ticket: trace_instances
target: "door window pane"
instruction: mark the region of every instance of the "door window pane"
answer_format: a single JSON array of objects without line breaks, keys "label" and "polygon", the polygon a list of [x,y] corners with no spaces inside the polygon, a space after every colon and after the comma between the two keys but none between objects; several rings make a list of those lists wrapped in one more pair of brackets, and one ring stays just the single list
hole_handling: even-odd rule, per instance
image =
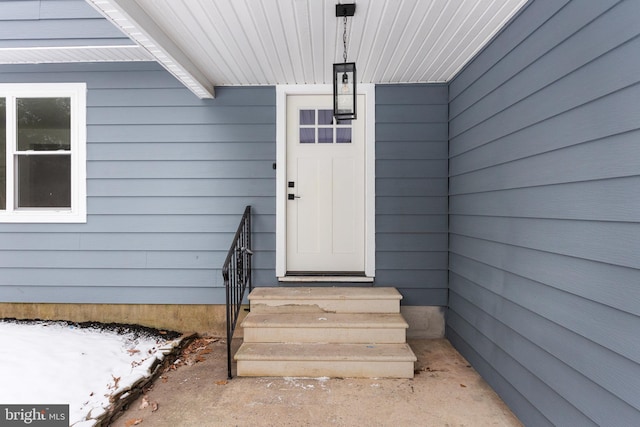
[{"label": "door window pane", "polygon": [[333,123],[333,110],[318,110],[318,124],[321,125],[332,125]]},{"label": "door window pane", "polygon": [[315,143],[315,128],[300,128],[300,143]]},{"label": "door window pane", "polygon": [[17,145],[18,151],[32,150],[37,151],[45,151],[70,150],[70,121],[71,116],[70,105],[70,98],[18,98],[17,103],[17,134],[18,138]]},{"label": "door window pane", "polygon": [[6,186],[7,182],[6,171],[6,98],[0,98],[0,210],[6,210]]},{"label": "door window pane", "polygon": [[336,131],[337,136],[336,138],[336,142],[339,143],[350,143],[352,142],[351,135],[351,128],[337,128]]},{"label": "door window pane", "polygon": [[333,128],[319,128],[318,131],[318,142],[321,143],[333,143]]},{"label": "door window pane", "polygon": [[64,207],[69,208],[71,204],[71,155],[18,155],[18,164],[17,200],[19,208],[30,207]]},{"label": "door window pane", "polygon": [[299,110],[300,119],[299,128],[299,142],[305,144],[315,144],[352,143],[352,133],[351,120],[343,120],[337,123],[333,116],[333,110],[327,109],[307,109],[305,110]]},{"label": "door window pane", "polygon": [[314,125],[315,123],[315,110],[300,110],[300,125]]}]

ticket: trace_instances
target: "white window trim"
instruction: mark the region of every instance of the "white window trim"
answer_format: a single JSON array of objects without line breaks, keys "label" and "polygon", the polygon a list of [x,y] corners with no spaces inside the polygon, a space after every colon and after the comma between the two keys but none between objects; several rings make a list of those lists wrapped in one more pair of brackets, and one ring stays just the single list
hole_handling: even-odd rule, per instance
[{"label": "white window trim", "polygon": [[[288,95],[301,94],[333,94],[333,85],[277,85],[276,90],[276,160],[277,164],[276,177],[276,276],[281,278],[286,276],[286,136],[286,100]],[[365,94],[366,117],[360,119],[365,119],[365,216],[365,277],[370,278],[375,277],[375,160],[375,84],[358,84],[358,94]]]},{"label": "white window trim", "polygon": [[[0,97],[10,99],[22,97],[70,97],[71,103],[71,208],[27,208],[13,209],[15,179],[11,178],[11,183],[7,189],[7,210],[0,211],[0,223],[87,223],[86,194],[86,83],[40,83],[12,84],[0,83]],[[7,108],[7,142],[6,152],[8,177],[14,177],[13,157],[14,158],[15,113],[14,109]],[[7,102],[7,107],[14,104]]]}]

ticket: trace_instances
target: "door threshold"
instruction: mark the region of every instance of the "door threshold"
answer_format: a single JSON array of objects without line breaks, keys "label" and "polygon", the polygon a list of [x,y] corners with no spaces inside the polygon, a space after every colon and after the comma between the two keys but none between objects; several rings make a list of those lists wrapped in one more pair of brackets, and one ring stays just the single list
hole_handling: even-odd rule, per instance
[{"label": "door threshold", "polygon": [[289,282],[312,283],[323,283],[340,282],[363,283],[370,283],[374,281],[374,277],[356,276],[352,276],[347,275],[343,276],[311,275],[294,275],[290,276],[277,277],[279,282]]}]

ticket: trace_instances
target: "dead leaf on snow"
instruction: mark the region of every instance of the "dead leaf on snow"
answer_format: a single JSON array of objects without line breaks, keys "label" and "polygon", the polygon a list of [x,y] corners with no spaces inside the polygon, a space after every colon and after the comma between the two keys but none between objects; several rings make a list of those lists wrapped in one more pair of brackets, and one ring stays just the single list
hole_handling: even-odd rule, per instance
[{"label": "dead leaf on snow", "polygon": [[122,377],[115,377],[112,373],[112,377],[114,381],[114,383],[112,387],[113,389],[117,389],[118,387],[119,382],[121,378]]},{"label": "dead leaf on snow", "polygon": [[131,355],[138,353],[140,353],[140,350],[136,349],[128,349],[127,352]]},{"label": "dead leaf on snow", "polygon": [[158,410],[158,403],[156,402],[151,402],[151,411],[154,412]]},{"label": "dead leaf on snow", "polygon": [[138,424],[142,423],[143,419],[139,418],[135,418],[137,419],[130,419],[125,422],[125,426],[128,427],[129,427],[136,425],[140,425]]},{"label": "dead leaf on snow", "polygon": [[460,384],[461,387],[466,388],[467,386],[463,384]]},{"label": "dead leaf on snow", "polygon": [[228,384],[228,381],[226,380],[219,380],[221,381],[216,381],[216,383],[214,384],[220,385],[224,385]]}]

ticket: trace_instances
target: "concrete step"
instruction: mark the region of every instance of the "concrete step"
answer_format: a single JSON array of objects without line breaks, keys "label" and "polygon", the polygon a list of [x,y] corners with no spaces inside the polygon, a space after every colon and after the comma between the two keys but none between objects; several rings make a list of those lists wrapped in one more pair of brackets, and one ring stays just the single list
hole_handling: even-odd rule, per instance
[{"label": "concrete step", "polygon": [[307,377],[342,377],[365,378],[414,378],[414,362],[418,359],[407,344],[332,344],[310,343],[243,343],[235,356],[237,363],[237,375],[242,376],[284,376]]},{"label": "concrete step", "polygon": [[244,342],[282,343],[351,343],[356,344],[365,343],[405,343],[408,325],[400,313],[257,313],[251,312],[242,323],[244,330]]},{"label": "concrete step", "polygon": [[292,287],[270,288],[264,287],[253,289],[249,296],[252,312],[258,313],[281,312],[324,312],[347,313],[399,313],[402,296],[395,288],[355,287]]}]

